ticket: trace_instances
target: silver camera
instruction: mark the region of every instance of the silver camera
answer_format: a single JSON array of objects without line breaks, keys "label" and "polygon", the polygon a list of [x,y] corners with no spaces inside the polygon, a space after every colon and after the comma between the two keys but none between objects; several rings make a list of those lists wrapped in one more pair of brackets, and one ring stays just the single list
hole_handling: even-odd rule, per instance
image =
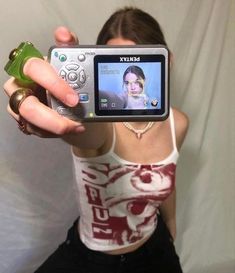
[{"label": "silver camera", "polygon": [[76,107],[68,107],[48,93],[48,102],[50,106],[60,114],[73,120],[92,121],[122,121],[163,120],[167,118],[169,113],[169,51],[165,46],[159,45],[136,45],[132,46],[87,46],[65,47],[52,47],[49,52],[49,60],[51,64],[62,78],[76,91],[80,101]]}]

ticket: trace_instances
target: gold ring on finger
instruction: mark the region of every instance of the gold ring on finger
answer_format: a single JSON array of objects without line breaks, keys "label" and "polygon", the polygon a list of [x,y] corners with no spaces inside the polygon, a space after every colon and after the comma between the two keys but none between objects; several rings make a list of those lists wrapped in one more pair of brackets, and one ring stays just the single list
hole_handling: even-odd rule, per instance
[{"label": "gold ring on finger", "polygon": [[9,103],[10,107],[14,113],[19,114],[19,110],[20,106],[22,103],[27,97],[35,95],[33,91],[31,89],[23,88],[19,88],[21,89],[17,89],[10,97]]}]

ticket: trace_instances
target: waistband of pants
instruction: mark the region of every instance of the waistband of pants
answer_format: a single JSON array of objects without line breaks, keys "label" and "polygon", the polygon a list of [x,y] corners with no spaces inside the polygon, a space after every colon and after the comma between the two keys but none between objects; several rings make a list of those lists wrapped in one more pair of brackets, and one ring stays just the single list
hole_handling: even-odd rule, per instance
[{"label": "waistband of pants", "polygon": [[146,255],[146,250],[150,251],[154,250],[155,252],[157,248],[161,246],[164,241],[164,238],[169,238],[170,235],[168,230],[160,215],[159,214],[158,219],[157,227],[153,233],[150,237],[144,244],[134,251],[123,254],[114,255],[108,254],[103,252],[90,249],[84,245],[80,238],[78,231],[78,227],[77,229],[79,219],[75,221],[73,227],[69,230],[67,239],[75,244],[75,246],[79,248],[79,250],[85,253],[86,257],[91,260],[101,261],[105,261],[107,263],[113,263],[121,261],[128,260],[138,259],[142,257],[144,255]]}]

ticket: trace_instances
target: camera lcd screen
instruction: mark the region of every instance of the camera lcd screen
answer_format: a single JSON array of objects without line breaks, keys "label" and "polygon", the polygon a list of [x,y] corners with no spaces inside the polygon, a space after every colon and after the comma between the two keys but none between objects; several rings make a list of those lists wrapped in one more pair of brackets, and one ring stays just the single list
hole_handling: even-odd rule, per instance
[{"label": "camera lcd screen", "polygon": [[139,55],[134,57],[130,55],[121,56],[119,55],[96,55],[94,59],[95,97],[95,111],[97,116],[103,116],[142,115],[161,115],[165,113],[166,109],[165,101],[166,97],[165,82],[166,82],[165,63],[166,63],[165,56],[161,55]]}]

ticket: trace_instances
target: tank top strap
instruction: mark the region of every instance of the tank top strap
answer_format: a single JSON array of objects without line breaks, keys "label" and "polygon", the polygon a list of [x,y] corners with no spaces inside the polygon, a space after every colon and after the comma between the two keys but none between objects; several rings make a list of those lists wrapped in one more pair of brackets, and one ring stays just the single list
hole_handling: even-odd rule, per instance
[{"label": "tank top strap", "polygon": [[110,153],[114,152],[114,150],[116,142],[116,131],[115,124],[113,121],[112,125],[113,133],[112,140],[112,144],[110,149],[109,152],[112,152]]},{"label": "tank top strap", "polygon": [[174,116],[172,108],[170,108],[170,116],[169,114],[170,120],[171,136],[172,136],[173,148],[177,150],[176,139],[175,129],[175,125]]}]

